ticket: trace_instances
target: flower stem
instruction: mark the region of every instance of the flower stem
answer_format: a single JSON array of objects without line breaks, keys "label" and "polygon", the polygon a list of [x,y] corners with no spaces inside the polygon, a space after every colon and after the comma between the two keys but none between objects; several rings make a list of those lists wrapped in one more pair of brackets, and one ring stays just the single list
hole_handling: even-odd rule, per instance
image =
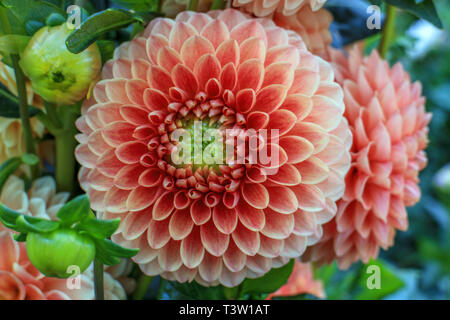
[{"label": "flower stem", "polygon": [[210,10],[217,10],[224,9],[226,5],[226,0],[213,0],[212,4],[210,8]]},{"label": "flower stem", "polygon": [[379,46],[379,51],[380,55],[383,59],[386,58],[386,55],[388,51],[390,45],[394,37],[395,33],[395,26],[396,10],[395,6],[389,5],[387,5],[386,14],[387,15],[385,24],[383,28],[382,37]]},{"label": "flower stem", "polygon": [[75,169],[76,163],[74,155],[74,151],[76,146],[77,146],[77,142],[74,137],[74,133],[70,130],[65,130],[55,136],[56,146],[56,168],[55,177],[58,189],[59,192],[64,191],[69,192],[73,194],[75,187]]},{"label": "flower stem", "polygon": [[190,0],[189,3],[188,7],[187,9],[191,11],[196,11],[197,9],[198,4],[198,0]]},{"label": "flower stem", "polygon": [[142,300],[144,297],[148,289],[154,278],[154,277],[147,276],[143,274],[142,274],[139,279],[138,281],[138,285],[135,292],[133,294],[133,300]]},{"label": "flower stem", "polygon": [[61,127],[61,123],[59,119],[55,105],[46,101],[44,101],[44,104],[45,110],[50,120],[55,127],[59,128]]},{"label": "flower stem", "polygon": [[104,300],[104,276],[103,263],[101,263],[98,259],[94,259],[94,282],[95,288],[94,286],[96,300]]},{"label": "flower stem", "polygon": [[159,290],[158,288],[157,297],[158,300],[162,300],[165,287],[166,283],[166,280],[160,277]]}]

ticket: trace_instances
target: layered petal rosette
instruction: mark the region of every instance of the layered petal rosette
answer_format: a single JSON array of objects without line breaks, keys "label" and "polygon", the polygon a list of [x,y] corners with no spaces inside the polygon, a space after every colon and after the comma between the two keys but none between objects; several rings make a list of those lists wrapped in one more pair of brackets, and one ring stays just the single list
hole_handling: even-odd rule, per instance
[{"label": "layered petal rosette", "polygon": [[244,11],[253,14],[258,17],[265,17],[277,12],[283,15],[288,16],[292,15],[299,11],[302,8],[307,6],[313,11],[317,11],[325,4],[326,0],[270,0],[272,1],[264,0],[233,0],[232,4],[234,8],[235,7],[242,7]]},{"label": "layered petal rosette", "polygon": [[325,9],[321,9],[317,11],[313,11],[309,6],[304,6],[295,14],[288,16],[284,15],[280,12],[276,12],[273,17],[275,23],[279,26],[286,29],[294,31],[300,35],[304,41],[309,51],[316,55],[318,55],[325,59],[328,59],[328,48],[332,41],[332,36],[329,30],[333,18],[330,12]]},{"label": "layered petal rosette", "polygon": [[[62,279],[47,277],[39,272],[28,259],[26,246],[25,242],[16,242],[13,237],[14,233],[0,223],[0,300],[94,300],[94,291],[93,268],[91,267],[80,275],[78,284],[75,278],[69,279]],[[69,193],[56,193],[56,187],[54,179],[50,177],[44,177],[36,180],[29,191],[25,191],[24,181],[16,176],[10,176],[2,189],[0,196],[0,202],[9,208],[24,214],[47,219],[54,219],[57,213],[69,197]],[[112,275],[118,278],[129,287],[135,285],[125,276],[125,272],[129,272],[124,261],[120,264],[111,268],[111,274],[104,272],[105,298],[110,300],[121,299],[126,299],[126,294],[122,286]]]},{"label": "layered petal rosette", "polygon": [[359,259],[367,263],[369,259],[377,257],[380,247],[386,249],[393,245],[396,230],[406,230],[408,226],[406,207],[414,204],[420,199],[420,190],[418,186],[418,173],[428,164],[424,150],[428,144],[428,125],[432,115],[425,112],[425,99],[421,94],[421,86],[419,82],[411,83],[410,77],[399,62],[390,69],[387,62],[381,59],[376,51],[364,58],[356,47],[350,53],[348,58],[341,52],[331,49],[331,60],[336,73],[336,79],[344,87],[345,115],[353,131],[354,141],[352,149],[352,166],[346,177],[346,190],[342,200],[338,201],[338,212],[335,218],[324,226],[324,236],[320,243],[311,248],[303,258],[327,263],[337,258],[340,268],[346,268]]},{"label": "layered petal rosette", "polygon": [[[76,122],[80,133],[76,156],[82,167],[79,177],[82,186],[89,195],[93,209],[104,214],[107,219],[121,217],[122,222],[113,240],[126,247],[141,248],[134,260],[147,275],[161,275],[168,279],[182,282],[195,280],[206,285],[219,283],[234,287],[246,277],[257,277],[299,255],[322,236],[321,225],[333,218],[336,212],[335,202],[344,192],[344,177],[350,166],[351,133],[344,117],[343,94],[328,63],[307,51],[300,36],[276,26],[271,20],[250,19],[233,8],[207,14],[188,12],[180,13],[175,20],[158,18],[152,21],[141,35],[117,48],[114,59],[105,64],[102,80],[94,88],[93,99],[84,105],[82,117]],[[224,163],[176,165],[171,152],[180,145],[173,141],[174,132],[181,128],[190,132],[192,120],[199,121],[203,129],[215,128],[220,132],[256,132],[258,144],[234,149],[233,156],[242,155],[245,161],[241,163],[228,158]],[[278,161],[263,162],[260,158],[250,160],[251,151],[269,151]],[[204,144],[199,146],[204,154],[210,145]],[[229,136],[225,135],[224,144],[229,144]]]}]

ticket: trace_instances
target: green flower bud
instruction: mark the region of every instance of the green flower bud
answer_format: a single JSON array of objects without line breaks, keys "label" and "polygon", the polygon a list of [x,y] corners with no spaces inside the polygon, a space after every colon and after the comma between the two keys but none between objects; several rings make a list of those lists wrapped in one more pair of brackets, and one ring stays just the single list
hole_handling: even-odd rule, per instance
[{"label": "green flower bud", "polygon": [[71,105],[85,98],[93,82],[99,78],[101,67],[101,55],[98,47],[95,43],[79,54],[74,54],[68,51],[65,43],[66,39],[72,31],[64,24],[53,27],[44,27],[34,34],[22,55],[20,64],[25,74],[31,81],[33,90],[45,100],[58,105]]},{"label": "green flower bud", "polygon": [[95,245],[92,239],[71,229],[59,229],[49,233],[28,233],[26,241],[27,254],[32,264],[41,272],[45,275],[51,277],[66,278],[72,275],[66,272],[70,266],[79,266],[80,272],[84,272],[91,264],[95,257]]}]

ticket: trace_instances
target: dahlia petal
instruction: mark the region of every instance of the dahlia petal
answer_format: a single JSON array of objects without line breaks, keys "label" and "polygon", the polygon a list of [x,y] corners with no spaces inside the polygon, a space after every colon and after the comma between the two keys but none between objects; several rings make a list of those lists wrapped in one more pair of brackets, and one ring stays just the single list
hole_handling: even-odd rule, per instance
[{"label": "dahlia petal", "polygon": [[187,68],[181,64],[177,64],[172,71],[172,77],[175,85],[180,89],[186,92],[190,97],[194,97],[197,92],[198,88],[198,84],[197,80],[192,72]]},{"label": "dahlia petal", "polygon": [[236,107],[237,111],[242,113],[246,113],[251,110],[254,105],[255,105],[256,99],[256,95],[254,90],[252,89],[243,89],[238,92],[236,96]]},{"label": "dahlia petal", "polygon": [[320,211],[325,208],[325,198],[323,194],[319,188],[313,185],[306,185],[302,184],[297,186],[292,187],[291,190],[296,194],[299,208],[306,211],[315,212]]},{"label": "dahlia petal", "polygon": [[168,94],[169,90],[169,88],[173,86],[172,78],[171,77],[169,73],[162,68],[158,66],[153,65],[149,67],[147,75],[147,80],[151,86],[151,87],[160,91],[166,94]]},{"label": "dahlia petal", "polygon": [[238,272],[242,270],[246,266],[247,256],[247,255],[242,252],[236,245],[234,241],[230,241],[230,243],[226,251],[223,256],[223,261],[225,265],[230,271],[234,272]]},{"label": "dahlia petal", "polygon": [[123,143],[127,142],[132,140],[132,136],[135,128],[135,126],[127,122],[123,121],[118,121],[109,124],[102,129],[103,138],[104,138],[106,142],[112,146],[116,147]]},{"label": "dahlia petal", "polygon": [[260,232],[267,237],[272,239],[276,239],[280,240],[285,239],[290,236],[294,228],[294,219],[293,215],[289,214],[284,214],[280,213],[268,208],[264,210],[265,214],[265,218],[266,222],[264,227]]},{"label": "dahlia petal", "polygon": [[152,205],[161,194],[162,190],[156,187],[154,188],[139,187],[131,191],[127,200],[126,207],[131,211],[137,211],[145,209]]},{"label": "dahlia petal", "polygon": [[195,65],[194,72],[201,88],[205,88],[207,81],[214,78],[218,79],[220,74],[221,68],[220,63],[217,58],[213,55],[209,54],[206,54],[195,60],[196,61]]},{"label": "dahlia petal", "polygon": [[148,111],[142,108],[131,105],[127,106],[124,106],[120,108],[120,113],[123,118],[124,119],[128,122],[134,125],[143,125],[148,123]]},{"label": "dahlia petal", "polygon": [[180,53],[184,63],[188,67],[192,70],[194,69],[194,65],[202,56],[207,54],[211,54],[215,52],[213,45],[205,38],[196,35],[191,37],[184,42],[181,48]]},{"label": "dahlia petal", "polygon": [[230,239],[229,235],[219,232],[211,220],[206,223],[200,226],[200,230],[201,240],[206,250],[212,255],[218,257],[223,255],[227,248],[229,244]]},{"label": "dahlia petal", "polygon": [[115,152],[117,157],[122,163],[127,164],[133,164],[138,163],[141,158],[144,154],[148,152],[148,148],[144,143],[137,141],[130,141],[120,145]]},{"label": "dahlia petal", "polygon": [[271,48],[267,51],[265,63],[265,66],[269,66],[272,64],[280,62],[289,63],[294,71],[299,63],[300,58],[298,49],[291,45],[286,45],[284,46],[279,46]]},{"label": "dahlia petal", "polygon": [[275,239],[268,237],[267,237],[261,233],[260,236],[260,249],[258,252],[258,254],[268,258],[275,258],[279,256],[282,250],[284,245],[284,241],[280,239]]},{"label": "dahlia petal", "polygon": [[157,111],[165,111],[167,108],[169,102],[163,92],[160,91],[156,89],[149,88],[144,91],[144,94],[143,98],[145,106],[150,110]]},{"label": "dahlia petal", "polygon": [[205,204],[202,200],[198,199],[193,203],[190,210],[191,216],[193,220],[196,225],[202,225],[209,221],[211,216],[211,208]]},{"label": "dahlia petal", "polygon": [[193,26],[184,22],[176,22],[175,26],[172,29],[170,33],[169,40],[169,46],[177,51],[181,51],[180,50],[186,40],[192,36],[197,34],[197,32]]},{"label": "dahlia petal", "polygon": [[286,134],[289,135],[296,136],[300,136],[304,138],[314,145],[314,154],[319,153],[325,149],[328,145],[330,140],[330,135],[321,127],[313,123],[305,122],[297,122],[291,130]]},{"label": "dahlia petal", "polygon": [[235,67],[237,67],[239,63],[240,54],[238,42],[232,39],[229,39],[218,46],[216,50],[216,56],[221,63],[222,66],[224,66],[228,64],[228,63],[232,63]]},{"label": "dahlia petal", "polygon": [[279,143],[280,147],[286,152],[288,159],[288,163],[298,163],[310,157],[314,151],[314,146],[307,140],[301,137],[295,136],[284,136],[280,138]]},{"label": "dahlia petal", "polygon": [[170,240],[160,251],[158,257],[158,261],[161,267],[165,270],[170,272],[178,270],[182,266],[182,261],[180,255],[180,246],[181,242],[179,241]]},{"label": "dahlia petal", "polygon": [[[291,112],[291,111],[279,109],[279,110],[274,111],[270,116],[269,122],[267,126],[268,131],[269,130],[279,130],[278,133],[281,136],[285,134],[287,132],[294,126],[297,119],[297,118],[294,113]],[[272,132],[272,138],[275,136]]]},{"label": "dahlia petal", "polygon": [[183,210],[175,210],[170,219],[169,228],[169,232],[173,240],[182,240],[188,236],[191,232],[194,226],[194,224],[192,220],[188,208]]},{"label": "dahlia petal", "polygon": [[257,209],[266,209],[269,204],[269,194],[267,190],[264,186],[260,184],[256,184],[244,183],[241,188],[241,192],[243,197],[248,204],[253,207]]},{"label": "dahlia petal", "polygon": [[289,94],[301,94],[310,97],[312,97],[317,90],[319,86],[320,82],[320,75],[316,72],[312,70],[308,69],[296,69],[294,73],[294,79],[293,84],[289,90]]},{"label": "dahlia petal", "polygon": [[205,251],[202,245],[199,228],[197,226],[187,237],[182,240],[180,251],[180,255],[184,265],[189,268],[194,268],[198,267],[204,257]]},{"label": "dahlia petal", "polygon": [[237,72],[234,64],[230,62],[229,61],[222,69],[220,75],[220,81],[221,85],[224,90],[232,90],[235,88],[237,80]]},{"label": "dahlia petal", "polygon": [[293,165],[289,164],[285,164],[279,168],[277,174],[268,176],[268,180],[273,182],[279,185],[290,186],[299,185],[302,181],[302,175],[300,174],[301,170],[297,170]]},{"label": "dahlia petal", "polygon": [[290,63],[282,62],[277,62],[279,63],[274,63],[267,67],[265,70],[263,85],[263,87],[267,86],[271,84],[278,84],[283,85],[290,89],[294,78],[294,70]]},{"label": "dahlia petal", "polygon": [[264,274],[268,272],[272,266],[271,259],[269,259],[260,255],[257,255],[253,256],[249,256],[247,259],[247,265],[249,269],[258,274]]},{"label": "dahlia petal", "polygon": [[273,84],[275,85],[270,85],[262,89],[257,93],[255,106],[254,110],[270,113],[278,109],[281,105],[285,99],[287,90],[285,86],[279,85]]},{"label": "dahlia petal", "polygon": [[341,115],[344,110],[344,106],[339,104],[332,100],[324,96],[313,96],[312,100],[313,102],[313,107],[309,115],[305,119],[305,121],[311,122],[319,125],[323,128],[328,131],[335,129],[339,124],[341,120],[341,116],[328,116],[331,115]]},{"label": "dahlia petal", "polygon": [[126,86],[125,87],[128,99],[133,103],[140,106],[144,106],[144,103],[143,94],[148,85],[146,81],[137,79],[133,79],[126,82]]},{"label": "dahlia petal", "polygon": [[153,207],[153,219],[156,220],[160,221],[165,219],[171,214],[174,209],[174,193],[172,192],[166,192],[158,199]]},{"label": "dahlia petal", "polygon": [[168,243],[170,239],[169,226],[170,219],[166,219],[161,221],[153,220],[149,223],[147,234],[147,239],[150,246],[154,249],[159,249],[164,247]]},{"label": "dahlia petal", "polygon": [[256,21],[252,20],[247,20],[237,25],[231,29],[230,36],[231,39],[235,39],[239,44],[243,43],[244,41],[253,37],[260,39],[264,42],[265,46],[267,45],[267,40],[266,36],[265,31],[261,24]]},{"label": "dahlia petal", "polygon": [[259,231],[263,229],[265,224],[265,216],[263,210],[255,208],[242,201],[237,204],[236,210],[240,221],[243,226],[252,231]]},{"label": "dahlia petal", "polygon": [[266,48],[263,41],[259,38],[257,37],[253,37],[247,39],[240,44],[240,62],[241,64],[246,61],[250,59],[256,59],[264,61],[265,58]]},{"label": "dahlia petal", "polygon": [[125,220],[122,222],[125,226],[121,227],[123,237],[127,240],[134,240],[141,236],[147,229],[149,224],[152,219],[152,215],[150,210],[145,210],[143,211],[128,213]]},{"label": "dahlia petal", "polygon": [[215,48],[219,48],[217,47],[224,42],[228,39],[229,39],[229,31],[226,25],[223,21],[219,20],[213,20],[206,25],[201,32],[201,35],[209,40]]},{"label": "dahlia petal", "polygon": [[220,277],[222,270],[222,259],[213,255],[212,255],[205,251],[205,255],[202,262],[201,263],[198,270],[201,277],[206,281],[211,283],[211,282],[215,281]]},{"label": "dahlia petal", "polygon": [[252,256],[258,252],[260,245],[259,233],[250,230],[246,228],[246,227],[239,223],[235,230],[232,234],[232,238],[239,249],[247,255]]},{"label": "dahlia petal", "polygon": [[[270,118],[268,114],[263,112],[257,111],[250,113],[247,118],[247,127],[253,129],[257,130],[265,128],[269,122]],[[248,89],[251,90],[253,89]]]},{"label": "dahlia petal", "polygon": [[123,190],[113,186],[112,188],[107,191],[105,198],[105,203],[107,203],[106,210],[115,213],[122,213],[127,211],[126,202],[127,199],[131,191],[127,190]]},{"label": "dahlia petal", "polygon": [[306,249],[307,243],[306,237],[302,236],[292,235],[291,236],[284,240],[284,245],[283,249],[282,254],[283,257],[294,258],[301,256]]},{"label": "dahlia petal", "polygon": [[330,171],[327,165],[323,161],[316,157],[313,156],[295,165],[295,168],[297,168],[301,175],[303,184],[307,184],[314,185],[319,183],[323,181],[328,178],[329,172]]},{"label": "dahlia petal", "polygon": [[[139,177],[145,168],[144,168],[139,164],[135,165],[128,165],[123,167],[118,171],[117,175],[114,179],[114,184],[118,187],[122,189],[128,190],[132,190],[138,187],[139,185],[138,181]],[[91,180],[98,180],[93,178],[95,177],[92,177]]]},{"label": "dahlia petal", "polygon": [[258,91],[261,86],[263,81],[264,69],[261,60],[255,59],[251,59],[239,65],[237,72],[237,83],[239,90],[249,88]]},{"label": "dahlia petal", "polygon": [[213,216],[212,214],[214,224],[221,233],[227,234],[231,234],[235,229],[237,225],[238,219],[236,209],[230,209],[220,204],[213,208]]}]

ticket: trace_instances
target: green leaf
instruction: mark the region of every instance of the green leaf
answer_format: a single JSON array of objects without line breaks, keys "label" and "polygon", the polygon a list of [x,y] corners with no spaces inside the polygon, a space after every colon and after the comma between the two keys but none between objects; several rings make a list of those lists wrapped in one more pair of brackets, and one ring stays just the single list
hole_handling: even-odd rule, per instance
[{"label": "green leaf", "polygon": [[0,37],[0,51],[4,53],[13,54],[20,54],[23,52],[31,38],[32,37],[21,35],[9,34],[11,35],[5,35]]},{"label": "green leaf", "polygon": [[7,227],[13,229],[15,228],[17,218],[21,215],[17,212],[13,210],[12,210],[0,203],[0,222],[1,222]]},{"label": "green leaf", "polygon": [[84,220],[77,225],[77,229],[85,231],[94,238],[98,239],[102,239],[109,238],[118,228],[120,223],[120,219],[108,220],[101,220],[94,218],[90,218]]},{"label": "green leaf", "polygon": [[25,242],[27,237],[27,234],[25,233],[21,233],[19,234],[15,234],[14,237],[15,241],[20,242]]},{"label": "green leaf", "polygon": [[17,217],[16,222],[16,228],[22,233],[28,233],[32,232],[37,233],[46,233],[51,232],[59,228],[60,224],[59,222],[34,217],[26,216],[21,214]]},{"label": "green leaf", "polygon": [[294,265],[294,258],[289,263],[282,267],[273,269],[266,274],[262,277],[255,279],[246,279],[242,284],[241,295],[247,294],[252,294],[271,293],[276,291],[282,286],[287,283],[287,281],[292,272]]},{"label": "green leaf", "polygon": [[120,6],[136,11],[157,11],[158,7],[158,0],[113,0],[110,2],[112,2]]},{"label": "green leaf", "polygon": [[25,27],[27,34],[32,35],[40,29],[45,26],[45,24],[39,21],[38,21],[31,20],[26,22]]},{"label": "green leaf", "polygon": [[81,221],[87,217],[88,217],[91,212],[90,207],[88,196],[84,194],[76,197],[67,203],[58,211],[57,216],[60,219],[63,226],[70,226],[77,222]]},{"label": "green leaf", "polygon": [[[40,22],[45,24],[47,17],[54,13],[58,13],[66,18],[66,13],[62,8],[55,5],[46,1],[36,0],[3,0],[4,5],[8,8],[8,16],[12,29],[12,33],[26,35],[28,34],[26,26],[27,22],[31,20]],[[2,29],[2,35],[4,32]]]},{"label": "green leaf", "polygon": [[124,248],[117,244],[107,239],[103,239],[101,240],[95,239],[96,247],[100,249],[107,254],[114,257],[123,258],[131,258],[135,256],[139,251],[139,249],[132,249]]},{"label": "green leaf", "polygon": [[25,164],[32,166],[38,164],[40,160],[36,155],[32,154],[23,154],[21,157],[21,161]]},{"label": "green leaf", "polygon": [[121,260],[116,257],[110,256],[103,248],[96,246],[96,259],[100,260],[104,265],[106,265],[110,266],[118,264],[120,261]]},{"label": "green leaf", "polygon": [[66,17],[58,13],[54,12],[49,15],[46,20],[46,25],[51,26],[51,27],[60,25],[66,22]]},{"label": "green leaf", "polygon": [[[380,260],[371,260],[363,269],[363,271],[360,282],[362,289],[360,293],[356,295],[356,299],[365,300],[378,300],[383,298],[395,292],[404,286],[404,282],[397,276],[395,274],[393,270],[388,267],[385,263]],[[378,273],[380,277],[380,289],[375,288],[371,289],[369,288],[369,284],[374,282],[374,278]]]},{"label": "green leaf", "polygon": [[113,58],[115,47],[114,42],[109,40],[98,40],[97,43],[98,46],[101,54],[102,65],[103,65],[109,60]]},{"label": "green leaf", "polygon": [[67,38],[66,43],[68,50],[74,53],[79,53],[87,48],[105,33],[123,28],[135,22],[146,23],[156,16],[158,15],[152,12],[144,13],[135,13],[119,9],[107,9],[107,10],[94,14],[81,24],[80,28],[76,30]]},{"label": "green leaf", "polygon": [[413,0],[386,0],[384,1],[392,5],[410,12],[418,17],[428,21],[434,25],[439,28],[443,28],[443,25],[437,13],[435,5],[433,0],[424,0],[420,2]]},{"label": "green leaf", "polygon": [[3,187],[3,186],[11,174],[15,172],[22,163],[22,159],[18,157],[14,157],[9,159],[3,163],[0,167],[0,193]]}]

